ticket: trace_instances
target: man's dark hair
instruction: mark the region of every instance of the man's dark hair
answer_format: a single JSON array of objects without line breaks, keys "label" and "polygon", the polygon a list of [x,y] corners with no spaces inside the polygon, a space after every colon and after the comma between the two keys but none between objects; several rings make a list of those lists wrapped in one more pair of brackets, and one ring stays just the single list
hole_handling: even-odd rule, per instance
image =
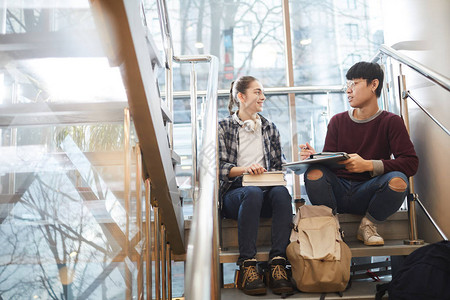
[{"label": "man's dark hair", "polygon": [[347,80],[351,80],[361,78],[366,80],[367,84],[370,84],[374,79],[378,79],[379,84],[375,92],[376,96],[380,97],[383,84],[384,73],[379,64],[375,63],[367,62],[359,62],[355,64],[347,71],[346,76]]}]

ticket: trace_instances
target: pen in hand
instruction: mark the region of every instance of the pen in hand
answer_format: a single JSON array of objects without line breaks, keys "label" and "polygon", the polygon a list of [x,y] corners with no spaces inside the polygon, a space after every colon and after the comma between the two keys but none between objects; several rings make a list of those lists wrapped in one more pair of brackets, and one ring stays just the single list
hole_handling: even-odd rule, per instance
[{"label": "pen in hand", "polygon": [[301,150],[299,154],[300,154],[300,159],[303,160],[309,157],[310,157],[310,155],[315,153],[315,151],[313,147],[308,143],[304,144],[299,145],[299,146]]}]

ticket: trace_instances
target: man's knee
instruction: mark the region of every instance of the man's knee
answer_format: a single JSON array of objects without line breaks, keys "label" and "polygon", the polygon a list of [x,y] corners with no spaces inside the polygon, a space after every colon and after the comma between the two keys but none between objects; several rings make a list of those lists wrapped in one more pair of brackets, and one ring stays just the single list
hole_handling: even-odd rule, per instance
[{"label": "man's knee", "polygon": [[311,169],[307,174],[307,179],[310,180],[317,180],[323,177],[323,172],[321,170],[317,169]]},{"label": "man's knee", "polygon": [[398,177],[393,177],[389,182],[389,188],[394,191],[399,192],[403,192],[406,190],[407,186],[407,184],[402,178]]}]

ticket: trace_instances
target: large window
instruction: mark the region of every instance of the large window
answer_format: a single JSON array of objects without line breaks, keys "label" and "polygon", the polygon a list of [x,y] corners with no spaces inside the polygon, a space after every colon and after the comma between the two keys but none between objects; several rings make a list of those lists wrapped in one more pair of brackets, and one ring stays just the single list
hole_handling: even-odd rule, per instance
[{"label": "large window", "polygon": [[[327,0],[323,1],[295,0],[289,1],[291,39],[293,60],[291,66],[287,65],[284,46],[285,42],[282,1],[278,0],[211,1],[199,0],[170,1],[169,11],[175,55],[213,54],[219,58],[219,88],[229,90],[231,81],[241,75],[248,74],[259,78],[265,88],[286,86],[286,71],[289,67],[293,69],[295,86],[316,85],[341,85],[345,80],[345,72],[357,61],[370,59],[383,41],[380,13],[380,5],[368,0],[358,1],[339,1]],[[288,160],[292,160],[292,138],[296,135],[300,143],[308,141],[320,151],[323,146],[328,120],[331,116],[348,108],[344,95],[297,95],[295,104],[297,132],[292,132],[287,117],[289,113],[289,103],[286,96],[268,96],[263,115],[275,122],[281,133],[284,150]],[[182,165],[178,167],[179,183],[182,190],[190,191],[191,185],[189,175],[191,171],[190,136],[190,104],[187,98],[175,100],[175,132],[180,139],[175,139],[175,148],[182,153]],[[188,91],[191,65],[174,63],[174,91]],[[198,90],[204,90],[206,86],[207,74],[206,64],[196,66],[198,74]],[[153,4],[148,3],[148,19],[152,21],[151,31],[158,33],[159,23]],[[219,117],[227,116],[228,97],[219,98]],[[164,75],[160,74],[160,83],[164,83]],[[191,193],[187,192],[184,199],[188,199]]]}]

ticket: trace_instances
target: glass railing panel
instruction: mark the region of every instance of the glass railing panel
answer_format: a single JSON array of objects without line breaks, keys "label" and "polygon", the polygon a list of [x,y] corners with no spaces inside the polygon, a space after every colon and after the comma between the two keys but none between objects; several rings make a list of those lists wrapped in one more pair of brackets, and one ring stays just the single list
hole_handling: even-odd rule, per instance
[{"label": "glass railing panel", "polygon": [[48,32],[66,31],[73,29],[94,29],[95,27],[90,10],[89,1],[85,0],[67,0],[45,1],[5,1],[1,2],[0,10],[3,12],[3,16],[0,20],[4,23],[2,27],[5,34]]},{"label": "glass railing panel", "polygon": [[[127,239],[127,217],[131,257],[137,258],[138,241],[132,239],[137,233],[135,214],[127,214],[124,201],[124,178],[123,127],[121,123],[84,126],[56,126],[1,128],[0,198],[0,242],[3,246],[0,252],[0,290],[4,299],[48,299],[52,293],[70,298],[96,298],[113,299],[124,292],[125,286],[122,270],[127,264],[132,266],[136,263],[125,257],[124,246]],[[130,193],[134,193],[135,182],[132,177]],[[136,269],[132,267],[132,276],[136,276]],[[132,212],[135,208],[135,203],[131,202]]]},{"label": "glass railing panel", "polygon": [[[4,29],[0,34],[0,167],[0,245],[0,293],[4,299],[48,299],[52,298],[79,299],[125,299],[127,288],[136,296],[136,285],[127,286],[123,270],[128,270],[134,284],[137,277],[137,258],[141,255],[142,241],[137,241],[135,155],[131,152],[130,210],[126,210],[124,174],[124,109],[127,105],[127,98],[118,67],[113,67],[103,51],[101,36],[97,31],[88,0],[82,1],[3,1],[0,9],[6,18],[0,18]],[[132,148],[136,143],[137,135],[132,127],[130,139]]]},{"label": "glass railing panel", "polygon": [[0,51],[2,55],[0,70],[0,104],[33,103],[76,103],[126,101],[126,96],[118,68],[111,67],[103,49],[102,42],[103,35],[97,31],[89,1],[4,1],[0,7],[0,11],[4,17],[0,18]]},{"label": "glass railing panel", "polygon": [[106,57],[79,57],[20,59],[13,59],[9,57],[4,63],[0,71],[0,82],[3,91],[0,97],[0,104],[35,103],[79,103],[102,102],[115,102],[126,101],[126,95],[119,69],[110,67]]}]

